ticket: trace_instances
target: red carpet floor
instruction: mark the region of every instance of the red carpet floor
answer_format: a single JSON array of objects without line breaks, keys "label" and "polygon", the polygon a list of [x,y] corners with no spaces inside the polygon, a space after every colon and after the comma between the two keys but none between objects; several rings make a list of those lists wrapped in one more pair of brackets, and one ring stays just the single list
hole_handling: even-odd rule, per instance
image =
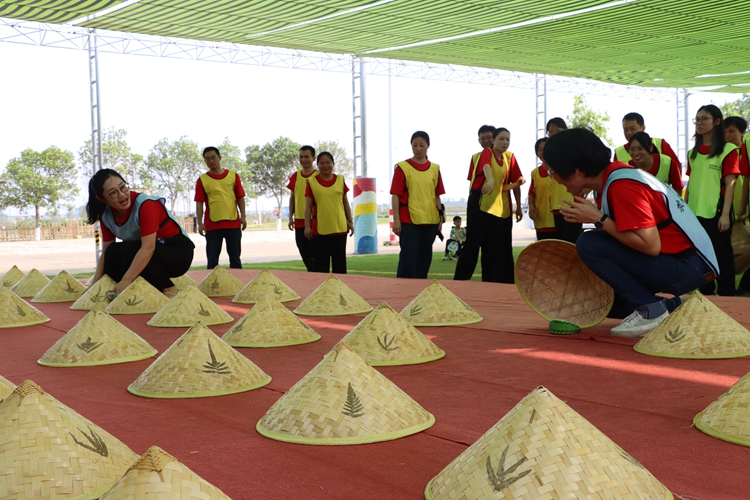
[{"label": "red carpet floor", "polygon": [[[546,333],[546,322],[525,305],[513,285],[446,281],[446,285],[485,318],[483,322],[465,327],[419,328],[447,353],[444,359],[422,365],[377,368],[436,417],[436,425],[419,434],[389,442],[354,446],[304,446],[273,441],[256,433],[255,425],[269,407],[308,371],[365,315],[329,318],[301,318],[323,336],[320,341],[302,346],[239,350],[274,378],[270,385],[253,391],[214,398],[170,400],[145,399],[128,394],[126,388],[154,359],[102,367],[54,368],[39,366],[35,361],[86,313],[69,309],[70,304],[34,304],[53,320],[45,325],[0,330],[0,374],[18,384],[27,378],[128,444],[138,454],[157,444],[234,499],[421,499],[427,482],[537,386],[544,385],[641,462],[680,499],[750,499],[750,474],[746,471],[750,449],[711,438],[691,426],[693,417],[750,370],[749,359],[709,360],[677,360],[640,355],[631,348],[637,341],[608,336],[613,319],[576,335],[561,337]],[[428,285],[427,281],[345,276],[341,279],[374,306],[383,300],[399,311]],[[163,353],[186,329],[146,327],[150,315],[116,317]],[[319,274],[276,272],[278,276],[304,298],[326,278]],[[750,327],[747,298],[717,298],[714,302],[744,326]],[[215,300],[237,320],[251,306],[233,304],[226,298]],[[247,284],[258,271],[242,271],[234,274]],[[211,328],[221,337],[232,323]],[[190,274],[198,281],[205,271]]]}]

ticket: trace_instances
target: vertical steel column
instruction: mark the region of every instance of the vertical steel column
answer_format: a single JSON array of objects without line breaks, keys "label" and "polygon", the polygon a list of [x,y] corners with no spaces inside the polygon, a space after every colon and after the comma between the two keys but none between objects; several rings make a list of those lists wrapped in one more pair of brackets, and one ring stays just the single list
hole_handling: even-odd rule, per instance
[{"label": "vertical steel column", "polygon": [[546,75],[535,74],[536,111],[536,138],[538,139],[546,136],[547,110],[547,80]]},{"label": "vertical steel column", "polygon": [[365,110],[365,76],[364,59],[352,57],[352,64],[353,132],[353,152],[354,176],[367,177],[366,147]]},{"label": "vertical steel column", "polygon": [[690,138],[689,128],[690,122],[689,118],[688,103],[689,92],[685,89],[676,89],[676,108],[677,130],[677,156],[683,163],[683,174],[687,167],[687,154],[690,148],[689,142]]},{"label": "vertical steel column", "polygon": [[[95,29],[90,29],[88,35],[88,54],[90,85],[91,117],[91,147],[92,167],[93,175],[102,168],[102,152],[101,129],[100,104],[98,62],[97,38]],[[97,263],[101,254],[100,229],[100,224],[96,221],[95,228],[95,264]]]}]

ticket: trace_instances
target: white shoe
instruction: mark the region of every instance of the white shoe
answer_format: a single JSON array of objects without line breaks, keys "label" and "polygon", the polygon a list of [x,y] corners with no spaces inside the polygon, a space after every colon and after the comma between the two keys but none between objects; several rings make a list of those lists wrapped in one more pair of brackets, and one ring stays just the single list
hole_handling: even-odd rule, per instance
[{"label": "white shoe", "polygon": [[644,336],[644,335],[652,330],[668,317],[669,313],[667,312],[658,317],[650,319],[647,319],[642,316],[636,311],[624,319],[620,325],[613,328],[610,330],[611,335],[635,338]]}]

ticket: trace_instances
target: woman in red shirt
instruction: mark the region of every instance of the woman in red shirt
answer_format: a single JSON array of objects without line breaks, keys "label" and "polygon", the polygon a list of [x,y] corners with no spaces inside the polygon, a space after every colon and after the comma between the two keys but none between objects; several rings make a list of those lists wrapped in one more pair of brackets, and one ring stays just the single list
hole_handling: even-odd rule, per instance
[{"label": "woman in red shirt", "polygon": [[139,276],[169,297],[176,295],[177,290],[170,278],[181,276],[189,269],[193,258],[194,244],[166,208],[164,199],[130,190],[121,175],[113,169],[101,169],[89,181],[89,199],[86,207],[88,224],[100,221],[102,234],[102,251],[92,283],[96,282],[105,274],[118,283],[114,292],[119,294]]}]

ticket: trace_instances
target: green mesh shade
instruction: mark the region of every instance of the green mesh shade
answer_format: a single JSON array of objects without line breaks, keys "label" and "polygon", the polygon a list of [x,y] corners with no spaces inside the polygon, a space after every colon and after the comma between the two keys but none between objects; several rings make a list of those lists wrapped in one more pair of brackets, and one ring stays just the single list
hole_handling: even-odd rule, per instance
[{"label": "green mesh shade", "polygon": [[21,0],[19,1],[0,1],[0,17],[19,19],[51,23],[65,23],[111,7],[120,3],[123,0]]}]

